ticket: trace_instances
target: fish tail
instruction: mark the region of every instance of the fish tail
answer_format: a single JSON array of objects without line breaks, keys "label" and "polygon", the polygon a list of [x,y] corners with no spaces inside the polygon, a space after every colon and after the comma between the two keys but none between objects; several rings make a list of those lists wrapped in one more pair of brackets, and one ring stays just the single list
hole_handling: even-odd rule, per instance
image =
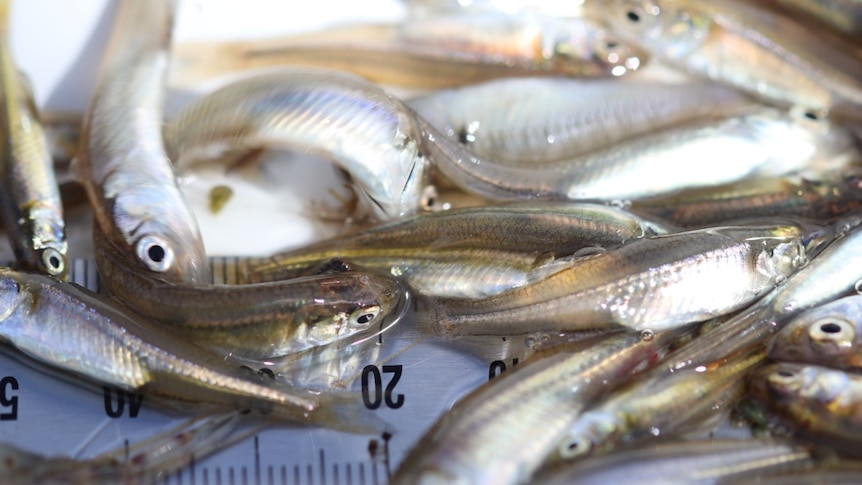
[{"label": "fish tail", "polygon": [[367,403],[360,393],[354,392],[324,392],[320,397],[318,409],[312,412],[309,417],[311,422],[329,428],[362,435],[376,435],[386,433],[392,434],[394,430],[393,426],[377,415],[373,403]]}]

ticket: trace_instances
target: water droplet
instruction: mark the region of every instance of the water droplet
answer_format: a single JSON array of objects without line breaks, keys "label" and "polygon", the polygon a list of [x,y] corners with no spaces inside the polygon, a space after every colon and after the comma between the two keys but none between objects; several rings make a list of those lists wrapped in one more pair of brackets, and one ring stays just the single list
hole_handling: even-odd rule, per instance
[{"label": "water droplet", "polygon": [[643,341],[648,342],[652,341],[655,337],[655,333],[651,330],[649,329],[645,329],[641,331],[641,337]]},{"label": "water droplet", "polygon": [[706,366],[698,366],[696,367],[695,367],[694,371],[700,373],[706,372],[707,368]]},{"label": "water droplet", "polygon": [[792,263],[793,267],[797,269],[802,267],[808,264],[809,260],[809,258],[805,255],[799,255],[795,257],[794,257],[792,261]]},{"label": "water droplet", "polygon": [[855,291],[859,294],[862,294],[862,280],[858,280],[854,285],[854,287]]},{"label": "water droplet", "polygon": [[795,300],[791,300],[790,302],[786,303],[782,310],[785,312],[793,312],[797,305],[797,301]]},{"label": "water droplet", "polygon": [[786,275],[781,275],[781,274],[776,276],[774,282],[776,286],[779,286],[785,283],[787,279]]},{"label": "water droplet", "polygon": [[650,427],[650,433],[654,436],[658,437],[660,434],[660,429],[656,427]]},{"label": "water droplet", "polygon": [[526,336],[524,339],[524,343],[525,347],[529,349],[533,349],[536,345],[536,341],[534,337],[532,336]]}]

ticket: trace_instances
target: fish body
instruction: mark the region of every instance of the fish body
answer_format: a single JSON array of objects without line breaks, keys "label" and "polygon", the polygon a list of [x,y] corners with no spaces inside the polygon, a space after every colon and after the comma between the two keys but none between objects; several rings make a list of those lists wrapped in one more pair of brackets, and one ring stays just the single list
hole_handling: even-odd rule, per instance
[{"label": "fish body", "polygon": [[770,357],[779,361],[783,361],[816,364],[836,368],[857,369],[862,368],[862,295],[855,295],[838,299],[810,309],[801,313],[780,330],[770,341],[769,350]]},{"label": "fish body", "polygon": [[103,59],[98,84],[86,115],[80,152],[75,162],[75,170],[93,206],[96,222],[106,237],[135,257],[137,271],[147,272],[167,281],[203,283],[209,279],[206,256],[196,220],[178,187],[172,165],[165,151],[161,133],[164,78],[168,63],[168,52],[176,4],[174,0],[161,0],[142,2],[130,0],[121,3],[113,26],[109,47]]},{"label": "fish body", "polygon": [[546,484],[652,484],[695,484],[738,483],[747,478],[754,480],[763,474],[807,468],[812,462],[811,454],[805,448],[773,440],[728,440],[711,439],[700,441],[684,441],[659,443],[592,458],[570,466],[561,467],[552,473],[544,474],[537,479]]},{"label": "fish body", "polygon": [[614,79],[597,79],[593,80],[542,77],[538,78],[509,78],[432,93],[407,102],[426,121],[453,140],[457,140],[478,155],[498,162],[514,165],[529,166],[533,163],[568,159],[608,147],[633,137],[679,125],[705,117],[714,118],[722,113],[731,114],[752,106],[752,99],[733,89],[713,83],[697,82],[674,85],[646,82],[622,83]]},{"label": "fish body", "polygon": [[535,356],[528,362],[477,389],[457,403],[434,423],[404,460],[392,478],[392,484],[435,483],[522,483],[529,478],[580,410],[609,387],[642,366],[656,359],[678,333],[669,332],[646,339],[635,331],[610,336],[581,351],[562,348],[541,357]]},{"label": "fish body", "polygon": [[568,159],[528,166],[511,166],[481,157],[426,124],[427,145],[438,169],[450,180],[465,191],[493,200],[547,199],[626,201],[671,194],[687,189],[709,187],[736,182],[748,178],[767,178],[782,175],[843,169],[857,154],[854,140],[847,131],[824,120],[809,120],[771,108],[758,108],[744,114],[716,119],[706,119],[634,138],[599,151]]},{"label": "fish body", "polygon": [[418,293],[428,296],[458,298],[484,298],[537,281],[572,265],[571,258],[556,259],[546,253],[528,253],[488,249],[433,249],[415,248],[369,249],[357,248],[316,252],[306,252],[293,258],[279,256],[277,265],[267,265],[266,273],[244,271],[246,281],[276,281],[310,274],[318,267],[333,259],[344,262],[366,271],[386,274],[404,281]]},{"label": "fish body", "polygon": [[11,0],[4,0],[0,5],[0,82],[2,93],[2,136],[0,140],[0,182],[2,186],[0,193],[0,212],[17,261],[22,268],[39,272],[63,279],[67,277],[68,264],[67,255],[68,248],[63,210],[58,184],[53,171],[53,162],[44,131],[41,125],[31,92],[14,63],[9,45],[8,20]]},{"label": "fish body", "polygon": [[104,384],[145,393],[149,396],[169,402],[195,403],[230,409],[260,411],[273,417],[307,423],[319,423],[338,428],[367,431],[370,421],[351,414],[353,409],[361,413],[362,403],[341,395],[295,388],[241,373],[226,360],[144,319],[132,317],[104,298],[74,284],[58,282],[45,276],[0,269],[0,338],[33,359],[61,370]]},{"label": "fish body", "polygon": [[807,364],[779,363],[764,368],[751,377],[751,393],[764,407],[775,413],[780,421],[789,427],[794,434],[854,455],[859,455],[859,444],[862,439],[862,376],[836,369]]},{"label": "fish body", "polygon": [[172,84],[189,84],[239,70],[288,64],[338,69],[355,73],[373,82],[410,87],[435,88],[463,85],[501,77],[548,75],[560,75],[584,77],[620,77],[638,69],[646,60],[644,54],[610,35],[600,23],[581,17],[559,18],[533,11],[525,11],[515,14],[491,10],[465,12],[455,11],[439,12],[434,15],[410,17],[402,23],[375,25],[348,25],[301,36],[235,43],[190,43],[177,45],[174,51],[176,69],[172,76]]},{"label": "fish body", "polygon": [[862,102],[862,60],[851,46],[832,43],[823,34],[783,16],[764,11],[740,1],[710,2],[699,0],[615,0],[601,10],[615,33],[630,41],[638,43],[656,57],[693,73],[733,86],[769,101],[824,113],[846,109],[857,116]]},{"label": "fish body", "polygon": [[172,284],[134,272],[128,259],[105,239],[100,239],[94,249],[103,287],[121,304],[202,346],[217,349],[224,354],[250,359],[274,358],[341,341],[360,339],[378,331],[384,319],[398,315],[404,308],[404,288],[395,279],[373,273],[348,272],[308,276],[304,278],[247,285],[210,285]]},{"label": "fish body", "polygon": [[350,74],[320,69],[286,67],[239,80],[195,100],[169,121],[165,129],[166,144],[173,160],[181,170],[194,162],[208,159],[227,149],[281,148],[299,151],[331,160],[350,174],[359,196],[373,216],[381,220],[412,214],[427,207],[428,163],[422,151],[419,128],[411,112],[400,101],[373,84]]},{"label": "fish body", "polygon": [[712,368],[685,369],[670,375],[662,373],[633,382],[610,397],[587,410],[573,423],[557,451],[563,460],[581,459],[596,452],[617,450],[637,441],[653,437],[665,438],[693,428],[703,427],[705,423],[715,424],[718,418],[726,415],[743,394],[747,372],[765,360],[765,353]]},{"label": "fish body", "polygon": [[661,219],[685,228],[695,228],[719,225],[746,219],[772,217],[786,217],[823,222],[827,222],[857,210],[862,204],[862,178],[857,174],[827,173],[815,178],[783,177],[745,181],[734,184],[694,190],[687,190],[674,195],[632,201],[629,211]]},{"label": "fish body", "polygon": [[578,330],[622,326],[635,329],[658,331],[698,321],[704,321],[741,308],[763,296],[793,273],[805,259],[804,241],[808,231],[794,224],[778,226],[744,226],[717,228],[651,237],[584,260],[539,282],[481,300],[438,300],[437,321],[442,335],[482,334],[487,335],[513,335],[542,330]]}]

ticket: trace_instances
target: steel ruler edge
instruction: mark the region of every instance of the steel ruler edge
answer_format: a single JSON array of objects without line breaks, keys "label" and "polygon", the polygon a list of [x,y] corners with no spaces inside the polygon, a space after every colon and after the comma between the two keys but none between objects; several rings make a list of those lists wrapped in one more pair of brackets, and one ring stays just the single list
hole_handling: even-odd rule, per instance
[{"label": "steel ruler edge", "polygon": [[[336,376],[349,382],[349,389],[361,394],[365,405],[394,428],[392,435],[361,436],[321,428],[292,426],[288,423],[261,431],[174,473],[157,478],[160,484],[384,484],[400,461],[431,424],[462,395],[517,363],[527,349],[526,339],[484,338],[474,342],[419,339],[409,332],[411,321],[402,321],[370,343],[370,349],[305,370],[312,378],[316,375]],[[146,397],[96,385],[84,386],[44,367],[25,365],[26,358],[5,347],[0,354],[0,441],[48,456],[62,455],[82,459],[122,447],[177,426],[195,415],[164,412],[148,403]],[[73,262],[70,281],[97,291],[99,278],[93,260],[76,258]],[[211,257],[214,283],[235,282],[238,258]]]}]

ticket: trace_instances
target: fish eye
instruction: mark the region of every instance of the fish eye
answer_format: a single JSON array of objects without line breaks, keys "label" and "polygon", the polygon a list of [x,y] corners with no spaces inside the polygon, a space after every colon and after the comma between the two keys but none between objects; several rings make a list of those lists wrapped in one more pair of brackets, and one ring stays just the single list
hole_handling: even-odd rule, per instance
[{"label": "fish eye", "polygon": [[65,258],[61,252],[53,248],[48,248],[41,252],[41,258],[42,264],[49,275],[56,276],[64,273],[66,268],[65,263]]},{"label": "fish eye", "polygon": [[838,319],[828,318],[816,322],[810,326],[808,332],[812,345],[816,347],[820,352],[829,353],[837,353],[852,346],[855,339],[855,327],[848,322]]},{"label": "fish eye", "polygon": [[144,263],[148,269],[158,272],[164,272],[168,270],[172,267],[174,257],[173,253],[165,242],[161,238],[154,236],[145,236],[138,241],[137,246],[137,257]]},{"label": "fish eye", "polygon": [[585,438],[582,436],[570,436],[568,440],[561,446],[559,451],[562,458],[567,459],[572,459],[584,455],[590,451],[592,444],[590,440]]},{"label": "fish eye", "polygon": [[352,313],[350,317],[350,323],[359,326],[368,326],[380,313],[380,306],[371,306],[371,307],[360,309]]}]

